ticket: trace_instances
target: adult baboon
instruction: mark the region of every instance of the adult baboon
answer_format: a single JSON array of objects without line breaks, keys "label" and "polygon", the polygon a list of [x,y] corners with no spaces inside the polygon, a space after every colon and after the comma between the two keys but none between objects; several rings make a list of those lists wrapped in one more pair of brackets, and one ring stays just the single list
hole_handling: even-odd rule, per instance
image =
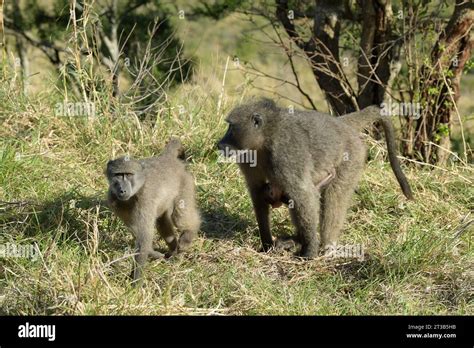
[{"label": "adult baboon", "polygon": [[[390,162],[393,170],[405,196],[412,199],[410,187],[401,169],[396,156],[394,133],[389,119],[381,116],[378,107],[369,107],[359,112],[340,118],[314,111],[296,111],[292,113],[280,108],[271,100],[264,99],[237,107],[227,116],[228,130],[218,144],[218,148],[224,153],[242,150],[256,152],[257,164],[253,166],[243,163],[239,163],[240,168],[245,177],[253,203],[264,251],[273,246],[273,239],[270,231],[269,208],[269,197],[268,190],[276,190],[276,203],[291,200],[294,204],[290,214],[297,233],[297,237],[302,245],[300,255],[304,257],[316,257],[319,253],[320,239],[324,249],[336,244],[349,206],[351,197],[362,173],[366,159],[366,149],[358,131],[369,123],[380,121],[385,131]],[[319,226],[321,238],[318,233]]]},{"label": "adult baboon", "polygon": [[[156,259],[166,256],[153,249],[152,242],[156,226],[169,247],[169,256],[188,248],[200,227],[200,215],[195,202],[195,188],[193,175],[186,171],[183,161],[184,152],[179,139],[173,138],[167,145],[160,156],[137,160],[124,157],[109,161],[105,173],[109,182],[108,201],[112,210],[135,235],[137,252],[133,274],[134,281],[139,279],[148,257]],[[175,236],[174,227],[179,231],[179,239]]]}]

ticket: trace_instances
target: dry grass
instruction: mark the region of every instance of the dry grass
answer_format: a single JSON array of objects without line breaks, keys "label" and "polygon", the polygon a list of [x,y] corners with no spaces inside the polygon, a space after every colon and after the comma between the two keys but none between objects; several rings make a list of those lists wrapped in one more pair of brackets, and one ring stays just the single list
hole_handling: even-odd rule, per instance
[{"label": "dry grass", "polygon": [[[155,119],[140,123],[132,113],[114,113],[100,104],[95,118],[57,116],[54,112],[55,104],[62,97],[49,89],[28,99],[3,82],[0,88],[0,159],[0,245],[11,243],[22,245],[37,244],[41,253],[39,259],[15,258],[0,258],[0,314],[215,314],[219,315],[238,314],[474,314],[472,229],[462,227],[473,218],[473,168],[454,165],[444,170],[407,168],[406,172],[415,192],[416,202],[408,202],[404,199],[378,145],[372,144],[372,156],[355,198],[342,240],[342,244],[363,244],[365,259],[321,259],[304,262],[285,252],[258,253],[259,241],[250,201],[236,165],[218,162],[214,144],[226,128],[221,117],[239,100],[225,98],[222,110],[217,110],[218,91],[210,92],[205,85],[185,85],[170,96],[169,103]],[[102,172],[107,159],[125,153],[142,158],[158,153],[171,134],[179,136],[186,145],[190,169],[196,177],[199,203],[204,221],[200,235],[190,252],[174,259],[150,263],[146,270],[145,288],[132,289],[128,277],[131,266],[132,236],[102,203],[107,185]],[[279,209],[273,213],[273,230],[276,235],[289,234],[292,229],[285,210]],[[186,111],[180,114],[180,104]]]},{"label": "dry grass", "polygon": [[[415,193],[416,202],[408,202],[403,198],[389,166],[384,160],[383,146],[371,141],[371,157],[355,198],[341,242],[346,245],[363,245],[364,259],[322,259],[302,261],[287,252],[260,253],[258,232],[250,201],[237,166],[220,162],[214,145],[226,128],[222,118],[241,98],[258,92],[249,88],[249,81],[233,66],[228,70],[226,84],[222,86],[222,62],[236,54],[243,61],[248,59],[271,74],[288,76],[281,53],[266,54],[267,48],[257,42],[262,37],[241,21],[240,15],[232,15],[221,21],[204,25],[211,29],[202,32],[202,23],[188,23],[189,27],[179,29],[188,49],[199,57],[198,71],[193,82],[184,85],[167,95],[161,109],[140,123],[134,110],[112,98],[104,77],[87,74],[100,71],[89,64],[79,74],[84,91],[92,86],[96,117],[66,117],[56,113],[57,103],[75,100],[68,89],[57,90],[58,81],[45,81],[48,69],[34,55],[33,70],[42,72],[32,78],[31,96],[20,93],[18,73],[1,67],[0,98],[0,245],[38,245],[39,258],[0,257],[0,314],[118,314],[242,315],[261,314],[338,315],[359,314],[474,314],[474,252],[472,236],[473,206],[473,167],[454,163],[448,168],[406,167],[406,173]],[[190,252],[169,260],[150,263],[145,272],[145,287],[135,289],[130,286],[132,236],[104,205],[106,181],[102,173],[107,160],[122,154],[143,158],[158,153],[171,135],[179,136],[186,147],[190,169],[196,177],[199,203],[203,217],[202,229]],[[272,218],[274,235],[285,235],[293,232],[285,209],[277,209]],[[311,74],[304,74],[303,84],[324,110],[324,103]],[[273,87],[286,96],[301,98],[293,89],[257,80],[256,86]],[[80,65],[87,60],[71,50],[70,62]],[[258,40],[246,40],[241,31]],[[309,68],[300,63],[301,72]],[[465,116],[471,111],[467,102]]]}]

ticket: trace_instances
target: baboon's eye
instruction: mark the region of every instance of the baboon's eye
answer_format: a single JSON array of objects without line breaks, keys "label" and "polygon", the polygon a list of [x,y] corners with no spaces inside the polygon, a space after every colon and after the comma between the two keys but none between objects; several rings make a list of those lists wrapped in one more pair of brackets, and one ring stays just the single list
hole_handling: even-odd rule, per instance
[{"label": "baboon's eye", "polygon": [[134,175],[131,173],[119,173],[115,174],[115,177],[120,178],[118,179],[124,180],[125,178],[129,179]]}]

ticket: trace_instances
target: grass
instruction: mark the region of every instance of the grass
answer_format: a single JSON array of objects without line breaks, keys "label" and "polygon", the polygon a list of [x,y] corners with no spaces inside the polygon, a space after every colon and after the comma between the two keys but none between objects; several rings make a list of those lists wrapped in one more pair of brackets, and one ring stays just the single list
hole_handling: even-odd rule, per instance
[{"label": "grass", "polygon": [[[382,158],[380,145],[372,144],[372,156],[359,187],[342,236],[341,244],[364,246],[364,259],[324,259],[301,261],[287,252],[260,253],[258,232],[250,201],[237,166],[218,162],[214,144],[226,129],[222,118],[238,100],[226,99],[222,110],[216,110],[217,95],[208,93],[206,86],[182,86],[171,98],[168,106],[155,120],[139,123],[136,118],[99,108],[97,118],[55,116],[55,104],[62,97],[51,88],[27,98],[10,85],[2,83],[0,90],[0,162],[0,244],[28,245],[36,243],[41,251],[39,258],[0,258],[0,314],[79,314],[185,314],[233,314],[244,315],[267,314],[330,315],[389,314],[474,314],[472,228],[457,234],[461,225],[471,219],[473,206],[472,167],[458,165],[442,170],[405,168],[417,200],[409,203],[403,198],[389,166]],[[150,262],[145,273],[145,287],[131,288],[129,277],[133,237],[103,203],[107,186],[103,171],[107,159],[126,153],[136,157],[144,157],[157,154],[171,135],[179,136],[186,146],[190,170],[196,177],[199,204],[203,217],[202,229],[190,252],[166,261]],[[290,234],[292,230],[286,210],[278,209],[272,214],[274,235]],[[178,113],[180,104],[187,111],[183,114]],[[163,242],[157,240],[158,247],[164,248]]]}]

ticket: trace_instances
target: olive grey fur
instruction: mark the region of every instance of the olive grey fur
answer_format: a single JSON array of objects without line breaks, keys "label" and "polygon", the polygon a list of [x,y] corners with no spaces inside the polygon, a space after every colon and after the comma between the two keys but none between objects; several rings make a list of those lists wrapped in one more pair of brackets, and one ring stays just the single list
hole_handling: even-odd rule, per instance
[{"label": "olive grey fur", "polygon": [[[137,253],[135,257],[135,263],[132,275],[134,282],[139,280],[148,257],[155,259],[162,258],[166,255],[154,250],[152,243],[156,227],[169,247],[168,257],[188,248],[199,230],[201,221],[199,212],[196,206],[194,178],[185,168],[183,147],[178,139],[172,138],[165,148],[160,156],[137,160],[124,157],[109,161],[105,173],[109,183],[108,202],[111,209],[124,223],[131,231],[135,237]],[[175,235],[174,227],[178,230],[179,238]]]},{"label": "olive grey fur", "polygon": [[337,243],[354,190],[361,176],[366,160],[366,147],[361,138],[361,130],[377,121],[381,122],[386,135],[389,158],[393,170],[406,197],[412,199],[410,187],[401,169],[397,158],[394,134],[390,120],[381,115],[379,107],[371,106],[359,112],[337,118],[330,115],[314,111],[295,111],[291,113],[286,109],[280,108],[268,98],[238,106],[227,117],[229,128],[217,147],[226,154],[231,150],[249,150],[256,151],[257,165],[252,167],[247,163],[238,163],[245,178],[255,211],[261,239],[264,251],[270,249],[274,244],[270,228],[269,210],[271,199],[284,202],[290,200],[294,206],[289,210],[291,218],[296,230],[296,237],[301,244],[300,256],[311,258],[318,256],[321,244],[323,251]]}]

